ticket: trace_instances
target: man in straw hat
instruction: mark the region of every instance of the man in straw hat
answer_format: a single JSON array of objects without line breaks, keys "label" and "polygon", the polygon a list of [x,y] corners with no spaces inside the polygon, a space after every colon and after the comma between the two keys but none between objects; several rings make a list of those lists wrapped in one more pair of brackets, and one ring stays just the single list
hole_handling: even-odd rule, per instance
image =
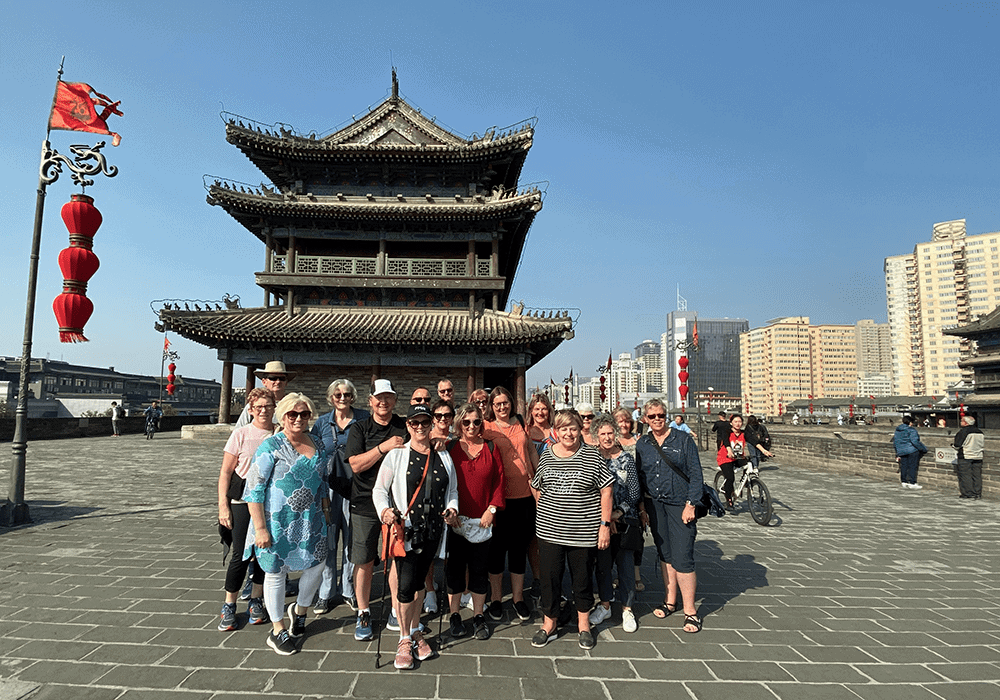
[{"label": "man in straw hat", "polygon": [[[263,369],[255,370],[254,374],[261,380],[264,388],[270,390],[276,396],[276,402],[280,402],[287,393],[288,382],[295,378],[295,373],[287,371],[284,362],[275,360],[268,362]],[[253,420],[249,413],[249,403],[244,408],[236,423],[237,428],[248,424]]]}]

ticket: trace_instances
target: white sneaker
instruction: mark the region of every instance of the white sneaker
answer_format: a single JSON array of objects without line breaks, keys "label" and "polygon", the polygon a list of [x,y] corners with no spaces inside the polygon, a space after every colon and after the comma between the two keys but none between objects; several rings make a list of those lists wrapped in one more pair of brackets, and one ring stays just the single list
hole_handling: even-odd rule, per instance
[{"label": "white sneaker", "polygon": [[918,490],[922,489],[922,485],[915,483],[909,485],[909,488],[913,490]]},{"label": "white sneaker", "polygon": [[909,483],[905,482],[901,482],[902,489],[903,488],[907,489],[911,488],[911,485]]},{"label": "white sneaker", "polygon": [[472,596],[471,592],[469,593],[462,593],[460,600],[461,607],[467,608],[476,612],[474,609],[474,605],[472,600]]},{"label": "white sneaker", "polygon": [[426,591],[423,606],[423,613],[435,614],[438,612],[438,608],[436,596],[436,591]]},{"label": "white sneaker", "polygon": [[630,609],[624,609],[622,614],[623,618],[623,631],[627,633],[633,633],[637,631],[637,623],[633,611]]},{"label": "white sneaker", "polygon": [[610,607],[606,609],[603,605],[598,604],[589,616],[590,625],[595,626],[600,624],[611,617],[612,613]]}]

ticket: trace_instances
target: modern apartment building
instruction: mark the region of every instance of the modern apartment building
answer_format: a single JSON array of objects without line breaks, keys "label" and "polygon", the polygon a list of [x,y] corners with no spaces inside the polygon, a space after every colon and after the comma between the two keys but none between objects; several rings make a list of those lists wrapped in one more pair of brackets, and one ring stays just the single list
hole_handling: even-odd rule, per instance
[{"label": "modern apartment building", "polygon": [[[678,373],[680,369],[677,360],[685,354],[690,360],[688,369],[689,403],[696,392],[722,391],[732,396],[740,396],[742,392],[740,366],[740,334],[748,330],[749,324],[746,319],[712,318],[699,317],[694,311],[673,311],[667,314],[667,330],[661,335],[662,383],[661,390],[666,394],[669,409],[680,408],[679,384]],[[692,347],[696,327],[698,338],[697,350]]]},{"label": "modern apartment building", "polygon": [[965,219],[934,223],[931,242],[917,243],[912,254],[892,256],[885,259],[887,307],[891,336],[894,392],[905,395],[942,395],[962,380],[971,380],[971,370],[961,370],[957,363],[971,355],[971,341],[965,338],[943,335],[942,329],[966,324],[996,308],[1000,301],[1000,232],[968,235]]},{"label": "modern apartment building", "polygon": [[751,412],[761,414],[777,414],[780,407],[796,399],[855,396],[857,391],[857,333],[854,325],[811,325],[809,317],[800,316],[774,319],[764,327],[750,330],[740,335],[740,371],[745,403],[749,403]]}]

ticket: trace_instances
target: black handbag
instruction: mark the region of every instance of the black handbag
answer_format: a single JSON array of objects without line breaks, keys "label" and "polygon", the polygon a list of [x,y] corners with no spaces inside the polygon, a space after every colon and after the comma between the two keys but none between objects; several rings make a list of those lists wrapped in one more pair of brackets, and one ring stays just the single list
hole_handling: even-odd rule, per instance
[{"label": "black handbag", "polygon": [[[726,511],[715,489],[707,484],[703,482],[703,491],[701,501],[694,504],[696,520],[704,517],[709,514],[715,515],[717,517],[723,517]],[[650,439],[657,448],[665,462],[679,475],[688,483],[690,483],[690,478],[672,462],[651,434]]]},{"label": "black handbag", "polygon": [[630,551],[642,551],[644,548],[644,539],[642,527],[640,521],[636,518],[625,517],[616,522],[616,530],[620,537],[619,548]]}]

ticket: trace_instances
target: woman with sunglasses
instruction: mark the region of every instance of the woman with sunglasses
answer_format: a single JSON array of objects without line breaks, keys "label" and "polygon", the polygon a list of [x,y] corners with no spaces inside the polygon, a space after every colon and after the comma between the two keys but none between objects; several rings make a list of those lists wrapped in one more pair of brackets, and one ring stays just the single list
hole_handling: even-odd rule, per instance
[{"label": "woman with sunglasses", "polygon": [[544,616],[542,628],[532,637],[532,646],[542,647],[555,638],[560,606],[561,586],[565,568],[569,568],[574,602],[578,614],[579,646],[586,650],[594,648],[595,641],[590,629],[589,615],[593,604],[592,580],[597,549],[607,549],[611,538],[612,491],[613,477],[597,449],[583,443],[581,438],[582,422],[576,411],[564,410],[556,413],[554,424],[559,441],[543,453],[538,470],[530,486],[538,495],[537,528],[541,565],[541,610]]},{"label": "woman with sunglasses", "polygon": [[[237,629],[236,602],[251,560],[243,559],[243,554],[251,520],[247,503],[243,499],[245,481],[257,449],[274,431],[272,419],[276,403],[273,393],[263,388],[255,388],[247,395],[247,405],[253,418],[252,423],[233,430],[226,444],[218,481],[219,525],[232,531],[232,554],[225,578],[225,599],[218,628],[222,632]],[[248,622],[253,625],[267,623],[269,619],[263,603],[264,571],[256,565],[251,575],[252,583],[248,611]]]},{"label": "woman with sunglasses", "polygon": [[[634,434],[636,430],[636,422],[633,418],[633,414],[625,408],[621,407],[612,412],[612,416],[619,428],[618,443],[624,451],[630,455],[634,461],[638,437]],[[643,550],[639,549],[633,552],[633,556],[635,564],[634,569],[635,591],[640,593],[646,589],[641,577],[641,569]],[[639,512],[640,523],[644,534],[648,526],[647,510],[652,508],[651,503],[643,499],[643,506]]]},{"label": "woman with sunglasses", "polygon": [[[273,628],[266,642],[279,655],[298,653],[294,640],[304,635],[307,610],[318,590],[327,556],[327,524],[323,512],[329,508],[328,487],[328,459],[321,442],[312,438],[308,431],[309,421],[316,412],[313,402],[304,394],[290,393],[278,403],[275,412],[282,427],[281,431],[263,442],[257,452],[247,478],[245,496],[255,530],[254,543],[247,542],[243,558],[248,558],[255,545],[257,561],[264,572],[264,600]],[[287,573],[301,571],[297,601],[288,606],[289,628],[285,627],[283,606]]]},{"label": "woman with sunglasses", "polygon": [[529,436],[539,456],[550,445],[557,441],[551,423],[553,408],[549,398],[542,394],[535,394],[530,401],[527,408],[527,424]]},{"label": "woman with sunglasses", "polygon": [[432,404],[431,408],[433,421],[431,435],[431,439],[437,439],[450,440],[453,436],[455,412],[451,402],[443,399],[439,399]]},{"label": "woman with sunglasses", "polygon": [[[696,444],[689,433],[671,429],[665,406],[659,399],[646,402],[643,411],[650,431],[638,440],[636,447],[636,465],[644,492],[651,498],[650,525],[661,564],[665,593],[664,602],[653,611],[658,618],[667,618],[683,606],[684,618],[682,630],[687,633],[697,633],[703,627],[695,606],[696,584],[694,545],[697,532],[694,504],[701,501],[703,489],[703,475]],[[681,602],[676,599],[680,592]]]},{"label": "woman with sunglasses", "polygon": [[582,438],[584,443],[592,446],[597,447],[597,440],[592,434],[591,428],[595,417],[595,410],[592,404],[585,402],[581,402],[576,405],[576,410],[582,422]]},{"label": "woman with sunglasses", "polygon": [[426,404],[410,405],[406,425],[411,440],[402,447],[389,451],[382,462],[373,488],[372,501],[382,523],[389,525],[401,519],[406,533],[404,544],[406,556],[393,558],[393,568],[397,577],[396,596],[400,637],[394,663],[397,669],[413,669],[415,656],[421,662],[432,657],[434,652],[423,636],[419,617],[426,575],[435,557],[445,558],[445,527],[458,525],[458,495],[453,463],[449,453],[433,451],[430,437],[432,413]]},{"label": "woman with sunglasses", "polygon": [[[333,410],[319,417],[309,433],[323,445],[324,450],[329,457],[330,514],[327,519],[329,525],[327,530],[328,550],[317,601],[314,611],[317,615],[326,614],[345,599],[354,610],[353,566],[348,559],[352,535],[350,527],[350,493],[353,474],[345,456],[345,450],[351,426],[371,415],[368,411],[352,407],[358,391],[349,379],[336,379],[328,386],[326,397]],[[336,587],[338,547],[339,541],[343,542],[343,562],[340,587]]]},{"label": "woman with sunglasses", "polygon": [[488,566],[489,537],[483,530],[491,528],[497,513],[504,508],[504,473],[501,461],[493,443],[482,438],[483,426],[482,415],[477,407],[470,403],[458,409],[456,416],[459,427],[459,439],[453,442],[449,450],[456,471],[459,499],[459,518],[464,530],[448,532],[448,560],[446,566],[450,611],[450,630],[453,638],[465,637],[466,629],[459,611],[462,592],[471,591],[475,614],[473,620],[473,635],[482,641],[491,637],[483,610],[489,586]]},{"label": "woman with sunglasses", "polygon": [[[511,600],[515,613],[522,622],[530,619],[530,611],[524,600],[524,580],[529,547],[535,532],[535,501],[529,484],[535,474],[539,459],[538,452],[532,444],[521,418],[513,413],[514,399],[510,392],[501,385],[491,391],[485,415],[483,437],[499,445],[504,472],[504,492],[506,507],[497,517],[494,534],[491,538],[489,570],[491,586],[491,600],[487,612],[492,621],[502,621],[502,578],[505,567],[510,573],[512,595]],[[538,571],[537,560],[532,560],[533,573]],[[506,442],[514,449],[509,451]]]}]

